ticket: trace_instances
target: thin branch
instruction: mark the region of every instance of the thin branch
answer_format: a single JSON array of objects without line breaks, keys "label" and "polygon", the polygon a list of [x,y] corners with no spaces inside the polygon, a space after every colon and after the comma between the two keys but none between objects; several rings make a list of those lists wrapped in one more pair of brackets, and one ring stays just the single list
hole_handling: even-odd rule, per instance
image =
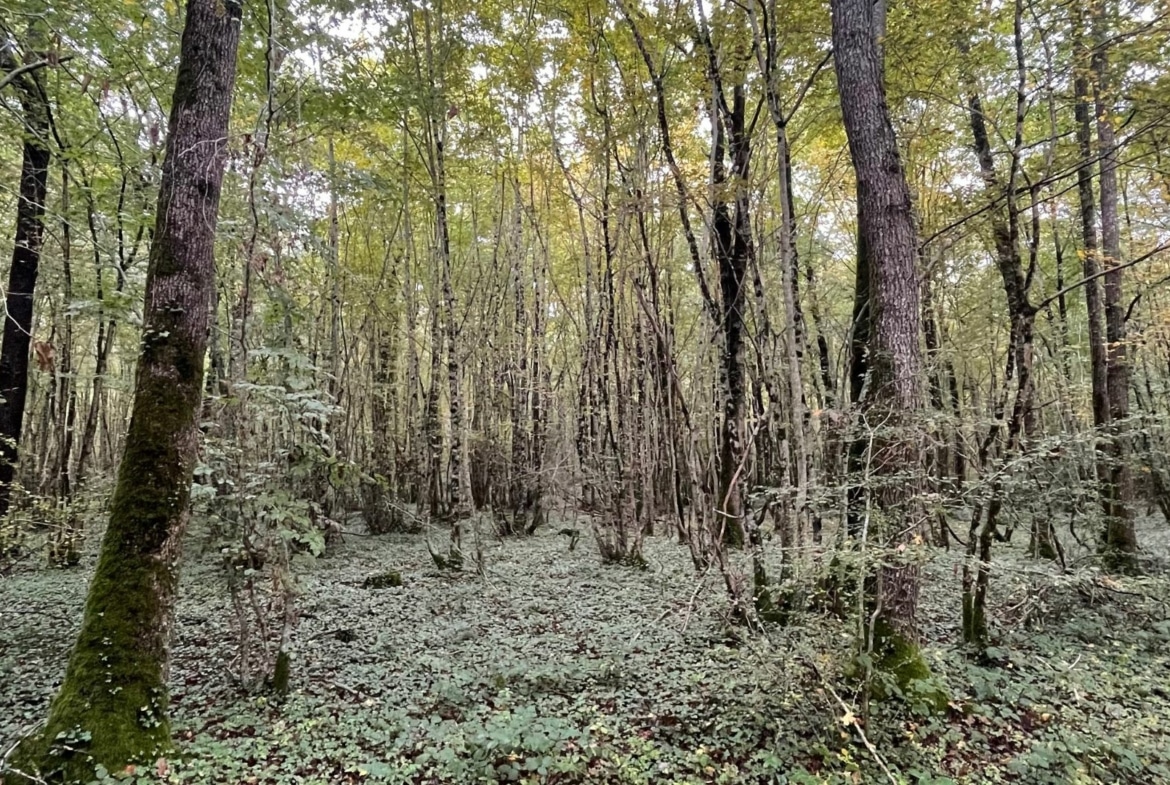
[{"label": "thin branch", "polygon": [[23,65],[16,68],[5,75],[0,81],[0,91],[19,78],[26,74],[47,66],[55,66],[73,59],[73,55],[56,58],[52,60],[46,59]]},{"label": "thin branch", "polygon": [[1061,297],[1096,279],[1115,271],[1123,270],[1141,263],[1162,252],[1170,249],[1170,241],[1160,245],[1143,255],[1122,264],[1102,268],[1096,272],[1058,291],[1044,300],[1035,309],[1041,310],[1050,305]]}]

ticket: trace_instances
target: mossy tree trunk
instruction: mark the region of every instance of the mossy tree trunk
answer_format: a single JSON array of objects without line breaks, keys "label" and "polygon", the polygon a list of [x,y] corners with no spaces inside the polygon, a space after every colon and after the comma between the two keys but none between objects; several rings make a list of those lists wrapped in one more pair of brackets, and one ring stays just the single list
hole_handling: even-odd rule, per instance
[{"label": "mossy tree trunk", "polygon": [[15,762],[22,771],[56,782],[89,782],[97,764],[115,772],[134,762],[150,761],[170,748],[166,677],[181,540],[187,519],[190,484],[198,442],[197,417],[201,397],[211,294],[214,283],[213,253],[242,11],[240,0],[188,0],[147,278],[142,342],[131,421],[111,507],[111,518],[87,600],[81,630],[43,733],[24,742]]},{"label": "mossy tree trunk", "polygon": [[[869,479],[865,489],[873,515],[864,524],[870,541],[902,551],[919,529],[920,510],[913,478],[919,477],[922,456],[916,433],[916,415],[923,407],[920,298],[916,263],[917,241],[910,196],[886,100],[879,37],[881,16],[869,0],[832,0],[832,29],[836,71],[845,128],[857,183],[860,265],[868,268],[868,281],[858,281],[858,295],[867,301],[856,304],[855,312],[868,321],[868,340],[865,350],[868,373],[860,399],[862,418],[870,432],[865,435]],[[920,584],[917,567],[899,560],[887,560],[866,584],[874,590],[866,605],[864,641],[877,667],[890,673],[904,690],[930,675],[919,649],[915,615]]]}]

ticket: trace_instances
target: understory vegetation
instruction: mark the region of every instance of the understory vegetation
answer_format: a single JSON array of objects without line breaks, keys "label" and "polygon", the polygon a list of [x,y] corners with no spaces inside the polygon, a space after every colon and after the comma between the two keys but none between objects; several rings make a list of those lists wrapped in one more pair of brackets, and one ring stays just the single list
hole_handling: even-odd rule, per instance
[{"label": "understory vegetation", "polygon": [[[939,551],[927,563],[920,611],[931,669],[951,697],[941,712],[907,699],[862,705],[858,679],[851,676],[854,632],[840,618],[826,612],[802,612],[755,635],[729,622],[715,575],[696,577],[683,547],[663,536],[646,540],[646,570],[602,565],[589,548],[568,549],[569,537],[550,530],[528,539],[485,539],[482,574],[436,569],[423,534],[348,537],[328,555],[307,566],[298,579],[300,613],[292,689],[282,703],[265,689],[243,689],[238,678],[237,627],[206,527],[197,525],[186,542],[190,558],[179,601],[171,677],[173,731],[181,753],[108,782],[139,783],[806,783],[1149,783],[1170,780],[1170,750],[1164,742],[1170,719],[1170,578],[1162,568],[1145,578],[1112,578],[1085,564],[1063,572],[1008,548],[997,560],[992,620],[1001,633],[981,661],[970,659],[954,622],[959,554]],[[11,741],[41,720],[77,625],[91,554],[84,555],[83,570],[60,572],[25,565],[0,584],[0,736]],[[1164,561],[1167,543],[1161,519],[1138,527]],[[366,582],[392,568],[403,585],[377,589]],[[798,582],[812,592],[817,572],[810,557]],[[554,514],[556,525],[581,525]]]},{"label": "understory vegetation", "polygon": [[5,0],[0,5],[0,229],[0,254],[9,257],[0,324],[0,785],[365,783],[651,783],[1130,784],[1170,783],[1170,11],[1165,0]]}]

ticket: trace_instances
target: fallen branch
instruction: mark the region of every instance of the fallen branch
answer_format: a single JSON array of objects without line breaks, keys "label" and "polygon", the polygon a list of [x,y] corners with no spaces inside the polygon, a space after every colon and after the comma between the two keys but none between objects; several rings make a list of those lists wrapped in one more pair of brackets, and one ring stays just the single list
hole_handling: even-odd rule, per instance
[{"label": "fallen branch", "polygon": [[811,659],[805,658],[798,658],[808,666],[828,692],[836,701],[845,713],[841,720],[843,724],[853,728],[864,745],[888,779],[894,785],[899,785],[898,780],[893,774],[877,749],[868,738],[863,729],[857,721],[852,709],[840,696]]}]

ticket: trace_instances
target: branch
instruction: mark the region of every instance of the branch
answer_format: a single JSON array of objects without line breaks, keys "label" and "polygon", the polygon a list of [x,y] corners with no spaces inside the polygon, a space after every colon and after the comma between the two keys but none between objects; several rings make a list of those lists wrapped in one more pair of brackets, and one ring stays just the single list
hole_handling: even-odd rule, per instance
[{"label": "branch", "polygon": [[23,65],[14,69],[4,76],[0,81],[0,90],[6,87],[25,74],[47,66],[54,66],[71,60],[73,56],[58,57],[53,60],[46,59]]},{"label": "branch", "polygon": [[1170,241],[1160,245],[1143,255],[1122,264],[1102,269],[1058,291],[1041,302],[1035,310],[1039,311],[1050,305],[1061,297],[1096,279],[1115,271],[1119,271],[1139,264],[1164,251],[1170,249]]},{"label": "branch", "polygon": [[828,65],[832,58],[834,53],[831,46],[826,52],[813,71],[804,82],[797,94],[792,107],[784,119],[786,124],[791,120],[800,106],[822,70]]},{"label": "branch", "polygon": [[[1026,195],[1031,188],[1046,188],[1078,173],[1081,169],[1091,167],[1099,163],[1101,157],[1099,153],[1088,157],[1062,170],[1048,175],[1032,183],[1026,188],[1019,188],[1010,193],[1006,190],[983,205],[971,211],[941,228],[922,240],[919,245],[920,249],[929,246],[940,238],[973,219],[993,209],[997,209],[1000,202],[1010,197]],[[1116,148],[1120,150],[1148,132],[1158,129],[1161,124],[1161,119],[1145,124],[1117,143]],[[1119,161],[1119,165],[1131,165],[1135,162],[1152,154],[1144,151],[1123,161]],[[1073,186],[1052,196],[1058,196],[1077,187]]]}]

